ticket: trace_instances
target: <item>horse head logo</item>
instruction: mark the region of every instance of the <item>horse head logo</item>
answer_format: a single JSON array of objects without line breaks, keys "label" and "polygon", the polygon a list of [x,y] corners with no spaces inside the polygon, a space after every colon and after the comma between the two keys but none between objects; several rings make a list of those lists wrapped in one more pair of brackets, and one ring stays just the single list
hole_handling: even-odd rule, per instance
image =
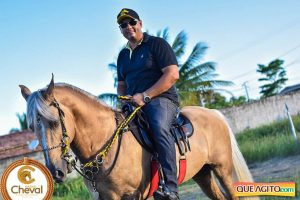
[{"label": "horse head logo", "polygon": [[18,170],[18,178],[21,183],[26,184],[30,184],[34,182],[35,180],[33,177],[32,179],[31,172],[36,170],[33,167],[29,166],[24,166],[22,167]]},{"label": "horse head logo", "polygon": [[125,9],[124,8],[121,12],[121,16],[126,15],[129,11]]}]

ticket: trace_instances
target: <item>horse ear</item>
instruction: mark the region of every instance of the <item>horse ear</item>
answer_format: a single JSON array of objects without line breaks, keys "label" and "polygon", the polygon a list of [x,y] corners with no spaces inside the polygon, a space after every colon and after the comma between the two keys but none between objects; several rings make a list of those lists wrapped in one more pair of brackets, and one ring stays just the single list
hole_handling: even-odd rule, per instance
[{"label": "horse ear", "polygon": [[52,78],[49,85],[48,86],[45,92],[43,93],[43,97],[46,99],[48,99],[52,94],[54,87],[54,76],[52,72]]},{"label": "horse ear", "polygon": [[27,87],[23,85],[19,85],[19,86],[21,89],[22,96],[23,96],[26,101],[27,101],[28,98],[31,94],[31,92]]}]

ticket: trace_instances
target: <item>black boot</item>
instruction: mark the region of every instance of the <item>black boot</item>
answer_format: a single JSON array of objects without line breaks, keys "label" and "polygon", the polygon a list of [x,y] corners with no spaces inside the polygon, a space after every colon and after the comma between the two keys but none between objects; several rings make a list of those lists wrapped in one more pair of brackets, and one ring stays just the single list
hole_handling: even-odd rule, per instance
[{"label": "black boot", "polygon": [[155,200],[180,200],[179,197],[178,193],[173,192],[169,191],[169,189],[168,188],[164,188],[162,192],[162,190],[159,190],[155,191],[153,195],[154,199]]}]

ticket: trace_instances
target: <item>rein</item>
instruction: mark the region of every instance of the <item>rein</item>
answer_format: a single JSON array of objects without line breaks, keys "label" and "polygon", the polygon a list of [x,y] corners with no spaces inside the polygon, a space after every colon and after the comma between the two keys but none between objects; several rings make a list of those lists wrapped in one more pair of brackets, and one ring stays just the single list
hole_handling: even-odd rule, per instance
[{"label": "rein", "polygon": [[[82,176],[88,180],[91,181],[95,191],[96,191],[95,184],[96,178],[95,180],[94,176],[99,173],[100,169],[98,168],[103,164],[104,160],[111,149],[112,146],[116,141],[132,119],[133,119],[137,112],[140,110],[141,106],[135,108],[135,110],[125,119],[120,123],[114,132],[113,137],[109,143],[104,147],[104,149],[97,154],[94,159],[89,162],[80,165],[79,167],[76,165],[77,157],[74,158],[72,154],[69,153],[70,146],[69,137],[65,126],[64,117],[65,117],[64,113],[56,99],[49,105],[52,105],[58,109],[59,117],[62,129],[62,139],[60,144],[56,146],[50,148],[42,149],[42,151],[49,151],[61,147],[62,149],[62,153],[61,158],[65,160],[69,166],[70,165],[74,169]],[[130,98],[126,96],[119,96],[119,99],[126,100],[130,100]]]}]

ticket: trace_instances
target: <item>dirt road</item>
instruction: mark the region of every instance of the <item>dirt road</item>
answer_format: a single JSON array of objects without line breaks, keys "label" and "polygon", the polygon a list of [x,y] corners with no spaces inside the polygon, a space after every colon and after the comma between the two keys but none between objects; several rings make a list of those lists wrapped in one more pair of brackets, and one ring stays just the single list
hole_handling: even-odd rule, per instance
[{"label": "dirt road", "polygon": [[[255,182],[272,182],[295,181],[295,179],[300,177],[300,155],[295,156],[291,156],[286,158],[276,158],[260,163],[249,165],[250,170],[254,178]],[[182,200],[207,200],[208,198],[204,195],[195,182],[194,184],[182,186],[180,189],[180,196]],[[295,199],[300,199],[299,194],[300,191],[298,191],[298,197]],[[276,196],[269,199],[278,199]]]}]

